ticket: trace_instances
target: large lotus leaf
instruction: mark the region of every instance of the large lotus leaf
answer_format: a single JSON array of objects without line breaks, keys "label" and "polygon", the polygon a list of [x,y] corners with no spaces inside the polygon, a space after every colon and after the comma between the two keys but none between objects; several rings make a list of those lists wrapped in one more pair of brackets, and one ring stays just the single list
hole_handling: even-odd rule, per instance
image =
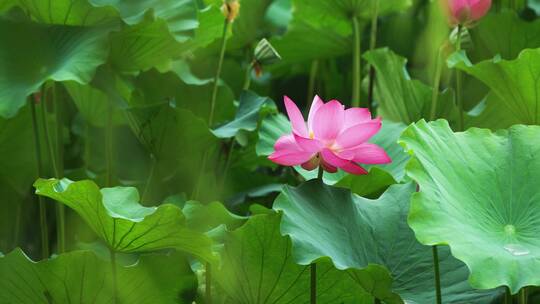
[{"label": "large lotus leaf", "polygon": [[87,0],[56,0],[52,1],[34,0],[14,0],[13,2],[34,18],[38,23],[64,25],[87,26],[105,24],[118,19],[118,14],[114,8],[110,7],[105,7],[99,8],[95,7]]},{"label": "large lotus leaf", "polygon": [[110,62],[115,69],[121,72],[135,74],[142,70],[147,70],[153,67],[160,66],[165,66],[171,62],[172,58],[177,57],[180,51],[180,45],[167,30],[167,23],[163,20],[156,20],[154,21],[146,21],[130,26],[124,27],[121,32],[116,32],[111,35],[111,49]]},{"label": "large lotus leaf", "polygon": [[540,127],[519,125],[492,134],[489,130],[472,128],[463,133],[453,133],[445,120],[428,123],[421,121],[408,127],[401,137],[401,142],[414,157],[407,167],[407,174],[419,184],[420,192],[413,196],[409,218],[409,223],[420,242],[427,245],[448,244],[454,256],[466,263],[471,271],[469,282],[476,288],[492,288],[506,284],[514,294],[523,286],[540,284],[536,270],[540,265],[540,242],[537,236],[540,231],[540,198],[536,175],[540,172]]},{"label": "large lotus leaf", "polygon": [[256,129],[261,109],[264,105],[269,105],[273,104],[273,101],[267,97],[261,97],[251,91],[243,91],[240,96],[238,109],[234,119],[227,123],[212,131],[218,138],[229,138],[235,136],[240,130],[253,131]]},{"label": "large lotus leaf", "polygon": [[164,204],[157,207],[144,207],[139,204],[139,196],[136,188],[126,187],[104,188],[100,190],[94,182],[88,180],[84,181],[73,182],[67,179],[58,180],[54,179],[39,179],[35,184],[37,194],[51,198],[70,207],[81,216],[92,229],[99,236],[114,250],[120,252],[145,252],[168,248],[173,248],[184,251],[209,261],[213,258],[210,249],[211,242],[206,236],[186,227],[185,218],[180,208],[170,204]]},{"label": "large lotus leaf", "polygon": [[[299,264],[306,265],[321,257],[330,257],[338,269],[347,269],[357,277],[359,285],[387,303],[402,303],[396,293],[409,303],[434,303],[434,279],[431,247],[420,244],[407,224],[410,195],[415,192],[415,185],[411,183],[391,186],[378,200],[371,200],[354,195],[350,191],[325,185],[316,179],[303,184],[297,188],[285,187],[274,203],[274,208],[283,211],[281,232],[292,238],[294,258]],[[474,291],[467,283],[468,270],[464,264],[451,256],[446,248],[440,248],[441,254],[442,291],[445,303],[484,303],[496,295],[491,292]],[[390,272],[394,281],[390,278],[371,266],[373,264],[383,265]]]},{"label": "large lotus leaf", "polygon": [[[379,105],[379,113],[382,117],[390,120],[407,124],[417,121],[425,117],[429,117],[431,112],[433,89],[427,85],[418,80],[411,79],[406,69],[407,59],[396,54],[387,48],[367,52],[364,57],[375,69],[377,73],[374,96]],[[436,117],[443,117],[448,118],[455,114],[453,104],[453,95],[450,91],[446,91],[440,94],[437,106]]]},{"label": "large lotus leaf", "polygon": [[[69,81],[64,83],[66,90],[77,107],[78,110],[85,120],[94,126],[99,127],[104,127],[107,125],[108,117],[108,112],[111,102],[105,92],[95,88],[90,85],[83,85],[73,81]],[[124,118],[123,113],[115,108],[113,110],[113,120],[118,123],[122,122]]]},{"label": "large lotus leaf", "polygon": [[514,11],[507,10],[499,13],[491,14],[487,15],[477,26],[470,29],[471,36],[474,46],[471,50],[471,58],[476,62],[480,60],[489,59],[497,55],[508,60],[515,59],[522,50],[529,48],[536,48],[540,47],[540,21],[537,20],[532,22],[526,21],[518,16]]},{"label": "large lotus leaf", "polygon": [[474,65],[469,61],[464,52],[458,52],[453,54],[449,60],[449,64],[468,73],[486,84],[490,89],[495,98],[488,99],[490,102],[486,104],[486,108],[492,107],[491,112],[497,112],[500,116],[504,115],[506,120],[511,119],[523,124],[538,124],[540,121],[540,112],[538,111],[540,100],[538,92],[540,88],[540,49],[527,49],[522,52],[517,59],[509,61],[496,58],[492,60],[483,61]]},{"label": "large lotus leaf", "polygon": [[97,27],[89,28],[70,26],[42,25],[9,21],[0,19],[0,45],[9,46],[0,48],[0,96],[0,116],[11,117],[23,106],[29,94],[38,90],[41,84],[50,79],[57,81],[64,81],[71,80],[81,83],[88,83],[95,72],[96,67],[104,63],[108,54],[108,41],[107,36],[112,28],[108,27]]},{"label": "large lotus leaf", "polygon": [[[75,251],[59,255],[51,259],[35,262],[28,258],[19,248],[0,258],[0,302],[5,303],[37,304],[62,303],[114,303],[111,263],[98,258],[92,251]],[[148,255],[140,257],[139,261],[133,265],[125,266],[117,265],[117,302],[122,303],[192,303],[197,285],[197,279],[191,271],[187,262],[179,253],[170,255]]]},{"label": "large lotus leaf", "polygon": [[182,43],[180,47],[180,55],[192,55],[193,52],[207,46],[214,41],[222,36],[224,21],[224,17],[218,5],[210,5],[205,8],[198,11],[198,17],[199,25],[195,30],[194,37]]},{"label": "large lotus leaf", "polygon": [[87,0],[95,6],[100,7],[112,6],[117,10],[124,21],[131,26],[142,22],[150,11],[154,18],[164,20],[169,32],[174,36],[177,41],[182,42],[188,39],[193,35],[193,31],[198,27],[197,14],[197,5],[195,0],[140,0],[136,1],[128,0]]},{"label": "large lotus leaf", "polygon": [[[272,214],[252,216],[245,225],[232,232],[227,233],[223,250],[221,268],[216,269],[215,279],[225,293],[227,299],[225,303],[243,304],[260,303],[308,303],[310,295],[310,271],[309,266],[297,265],[294,261],[291,251],[291,244],[289,238],[281,236],[279,230],[280,214]],[[351,277],[344,272],[336,269],[327,261],[320,261],[317,266],[317,302],[330,304],[339,303],[372,303],[372,298],[362,290],[356,287]]]}]

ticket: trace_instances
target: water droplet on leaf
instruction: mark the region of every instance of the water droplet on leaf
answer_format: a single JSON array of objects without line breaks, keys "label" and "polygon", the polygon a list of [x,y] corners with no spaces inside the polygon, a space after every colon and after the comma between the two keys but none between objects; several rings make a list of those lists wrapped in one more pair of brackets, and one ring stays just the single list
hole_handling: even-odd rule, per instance
[{"label": "water droplet on leaf", "polygon": [[517,244],[506,244],[504,247],[504,249],[511,253],[512,255],[517,256],[522,256],[527,255],[531,252],[528,249],[521,245]]}]

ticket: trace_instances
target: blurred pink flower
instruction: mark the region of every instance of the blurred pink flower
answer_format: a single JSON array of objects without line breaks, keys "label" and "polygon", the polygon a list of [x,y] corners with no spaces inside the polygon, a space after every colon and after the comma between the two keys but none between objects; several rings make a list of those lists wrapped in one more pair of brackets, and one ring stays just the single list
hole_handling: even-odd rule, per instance
[{"label": "blurred pink flower", "polygon": [[325,103],[316,95],[314,99],[308,115],[307,126],[299,109],[292,100],[285,96],[284,101],[287,112],[292,125],[292,133],[284,135],[277,140],[274,146],[274,152],[269,156],[270,160],[280,165],[291,166],[301,165],[305,170],[312,170],[320,166],[326,171],[333,173],[339,168],[351,174],[367,174],[366,170],[358,164],[383,164],[390,163],[391,159],[382,148],[367,141],[381,129],[381,118],[372,119],[369,110],[364,108],[352,108],[345,110],[344,106],[335,99]]},{"label": "blurred pink flower", "polygon": [[492,2],[491,0],[442,0],[447,9],[451,23],[455,25],[459,24],[463,25],[467,25],[480,19],[488,12],[491,6]]}]

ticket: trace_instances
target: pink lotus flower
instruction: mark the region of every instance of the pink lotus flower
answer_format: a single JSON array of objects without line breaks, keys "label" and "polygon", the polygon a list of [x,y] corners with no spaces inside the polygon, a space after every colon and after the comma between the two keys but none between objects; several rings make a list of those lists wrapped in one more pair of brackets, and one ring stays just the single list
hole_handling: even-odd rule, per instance
[{"label": "pink lotus flower", "polygon": [[358,164],[383,164],[390,163],[391,159],[381,147],[367,142],[370,138],[378,132],[382,126],[380,118],[372,119],[369,110],[364,108],[352,108],[345,110],[344,106],[335,99],[325,103],[316,95],[314,99],[309,114],[307,125],[299,109],[292,100],[285,96],[284,101],[287,112],[292,125],[292,133],[283,136],[278,139],[274,146],[275,151],[269,156],[270,160],[280,165],[291,166],[301,165],[305,170],[312,170],[320,166],[326,171],[333,173],[339,168],[351,174],[367,174],[368,172]]},{"label": "pink lotus flower", "polygon": [[491,0],[442,0],[447,9],[451,23],[455,25],[458,24],[467,25],[480,19],[488,12],[491,6],[492,2]]}]

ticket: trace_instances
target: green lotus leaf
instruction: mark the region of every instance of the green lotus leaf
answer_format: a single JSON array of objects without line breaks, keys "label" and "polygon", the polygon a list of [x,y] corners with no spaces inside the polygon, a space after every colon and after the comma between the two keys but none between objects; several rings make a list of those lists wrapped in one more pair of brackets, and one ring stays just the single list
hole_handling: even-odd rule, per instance
[{"label": "green lotus leaf", "polygon": [[[289,238],[281,236],[279,232],[280,214],[272,214],[252,216],[243,226],[225,236],[225,246],[222,252],[222,267],[215,270],[215,279],[226,295],[226,303],[244,304],[259,303],[308,303],[310,295],[310,267],[295,264],[291,251],[291,244]],[[317,266],[317,302],[330,304],[339,303],[372,303],[372,298],[356,286],[351,277],[344,272],[336,269],[327,261],[321,261]]]},{"label": "green lotus leaf", "polygon": [[0,49],[0,64],[2,68],[0,72],[0,117],[12,117],[24,105],[27,96],[33,92],[38,91],[41,84],[50,79],[56,81],[64,81],[71,80],[84,84],[90,81],[97,67],[105,62],[108,54],[107,39],[112,27],[94,27],[90,28],[49,25],[42,25],[4,20],[0,19],[0,45],[10,45]]},{"label": "green lotus leaf", "polygon": [[[540,121],[540,113],[538,110],[540,99],[537,93],[540,88],[540,82],[538,82],[540,75],[540,49],[527,49],[522,52],[517,59],[508,61],[497,58],[490,60],[483,61],[474,65],[469,60],[464,52],[458,52],[453,54],[448,60],[449,65],[464,71],[469,74],[478,79],[488,86],[494,96],[487,101],[485,111],[491,114],[490,120],[494,120],[496,124],[500,125],[496,120],[501,119],[508,120],[525,124],[538,124]],[[505,117],[498,118],[494,113]]]},{"label": "green lotus leaf", "polygon": [[466,263],[471,272],[469,280],[473,287],[485,289],[505,285],[515,294],[523,286],[540,284],[540,278],[535,270],[539,267],[540,242],[537,237],[540,228],[537,224],[540,219],[540,198],[535,176],[540,169],[540,127],[519,125],[492,134],[489,130],[472,128],[463,133],[453,133],[445,120],[428,123],[421,121],[408,127],[399,141],[414,156],[407,167],[407,174],[419,184],[420,192],[413,196],[409,218],[409,223],[419,241],[425,245],[448,244],[454,256]]},{"label": "green lotus leaf", "polygon": [[470,55],[474,62],[486,59],[490,59],[497,55],[508,60],[515,59],[523,49],[536,48],[540,47],[540,35],[537,34],[540,30],[540,21],[527,21],[519,17],[516,12],[510,10],[506,10],[501,12],[487,15],[478,25],[469,30],[474,46],[471,50]]},{"label": "green lotus leaf", "polygon": [[[0,258],[0,273],[7,274],[0,277],[0,302],[5,303],[37,304],[60,303],[112,303],[114,300],[112,268],[110,262],[102,260],[90,251],[75,251],[59,255],[51,259],[35,262],[28,258],[21,249],[16,249],[10,253]],[[177,303],[192,304],[197,286],[197,280],[185,258],[178,253],[170,255],[159,255],[155,254],[142,256],[134,265],[125,266],[117,265],[117,301],[123,303]]]},{"label": "green lotus leaf", "polygon": [[197,5],[195,0],[141,0],[137,1],[123,0],[88,0],[91,4],[97,7],[103,7],[112,6],[118,11],[124,22],[130,25],[135,25],[140,23],[145,20],[147,15],[151,12],[154,19],[162,19],[166,24],[166,28],[174,37],[178,42],[182,42],[190,38],[199,24],[197,20]]},{"label": "green lotus leaf", "polygon": [[[311,180],[296,188],[285,187],[274,203],[274,209],[283,211],[281,226],[281,232],[291,237],[293,245],[292,251],[296,262],[302,265],[306,265],[322,257],[329,257],[338,269],[345,269],[355,276],[358,285],[386,303],[430,303],[434,302],[434,277],[431,247],[420,244],[407,224],[410,195],[415,192],[415,185],[411,183],[391,186],[378,200],[371,200],[354,195],[350,191],[326,185],[317,180]],[[442,292],[445,303],[487,303],[499,293],[473,290],[467,282],[468,271],[465,265],[450,255],[448,248],[440,247],[440,259]]]},{"label": "green lotus leaf", "polygon": [[64,25],[83,26],[89,26],[107,24],[111,22],[118,21],[118,13],[113,7],[96,7],[91,4],[91,1],[85,0],[56,0],[52,1],[32,0],[14,0],[13,2],[30,15],[39,23],[48,24]]},{"label": "green lotus leaf", "polygon": [[169,248],[173,248],[189,253],[206,260],[213,260],[210,250],[211,242],[209,238],[187,227],[185,219],[180,208],[170,204],[164,204],[157,207],[144,207],[139,204],[139,196],[136,188],[128,187],[100,188],[93,182],[88,180],[75,182],[65,179],[60,180],[54,179],[39,179],[34,185],[36,189],[36,194],[51,198],[71,208],[80,215],[96,234],[106,242],[111,249],[120,252],[146,252]]},{"label": "green lotus leaf", "polygon": [[[376,77],[374,97],[379,104],[379,114],[384,118],[397,122],[402,122],[408,125],[430,115],[432,106],[432,99],[433,89],[419,80],[411,79],[405,67],[407,59],[396,54],[387,48],[383,48],[368,52],[363,57],[373,66],[380,77]],[[436,117],[441,117],[450,118],[457,113],[453,105],[453,95],[450,91],[446,91],[440,94],[437,105]]]},{"label": "green lotus leaf", "polygon": [[273,101],[267,97],[261,97],[251,91],[243,91],[240,96],[238,109],[234,119],[212,131],[218,138],[229,138],[235,136],[240,130],[253,131],[256,129],[261,109],[264,105],[273,104]]}]

